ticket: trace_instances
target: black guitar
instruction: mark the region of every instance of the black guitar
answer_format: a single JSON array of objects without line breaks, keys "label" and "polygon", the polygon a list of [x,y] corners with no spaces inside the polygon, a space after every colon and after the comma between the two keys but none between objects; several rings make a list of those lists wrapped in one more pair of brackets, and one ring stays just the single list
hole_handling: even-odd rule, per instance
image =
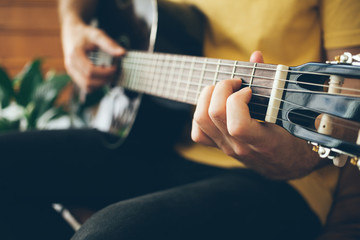
[{"label": "black guitar", "polygon": [[[295,136],[303,139],[314,145],[314,149],[321,157],[333,159],[339,166],[348,156],[357,164],[360,154],[360,89],[346,89],[341,86],[344,78],[360,79],[360,65],[351,54],[345,53],[340,60],[329,63],[307,63],[301,66],[291,67],[280,65],[262,64],[201,57],[201,35],[176,20],[176,16],[198,16],[188,21],[201,24],[202,20],[201,14],[188,14],[196,9],[176,9],[169,3],[157,6],[155,1],[143,0],[123,1],[106,1],[99,10],[99,26],[129,49],[127,56],[121,59],[119,76],[111,91],[103,98],[95,115],[89,124],[93,127],[125,137],[129,131],[134,120],[143,93],[187,104],[195,104],[203,87],[220,81],[224,79],[241,78],[244,86],[252,87],[253,96],[249,105],[252,117],[281,126]],[[172,38],[184,43],[179,49],[190,50],[185,55],[154,52],[154,48],[165,51],[164,46],[172,45]],[[106,54],[98,51],[90,56],[96,64],[106,64]],[[139,93],[136,97],[127,97],[127,93],[124,89]],[[162,40],[163,28],[170,40]],[[344,94],[343,90],[350,90],[355,94]],[[108,9],[117,9],[121,13],[108,11]],[[179,32],[187,32],[187,35],[180,35]],[[169,15],[173,16],[172,20],[168,20]],[[194,52],[196,56],[187,55]],[[105,13],[106,17],[100,18]]]}]

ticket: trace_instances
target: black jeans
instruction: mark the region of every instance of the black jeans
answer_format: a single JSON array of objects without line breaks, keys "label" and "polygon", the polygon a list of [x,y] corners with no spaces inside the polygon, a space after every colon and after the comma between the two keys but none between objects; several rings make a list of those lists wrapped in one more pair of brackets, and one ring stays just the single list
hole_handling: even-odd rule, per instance
[{"label": "black jeans", "polygon": [[[194,163],[183,159],[174,153],[162,153],[155,157],[145,157],[151,153],[139,151],[135,152],[126,149],[106,151],[100,148],[101,144],[87,139],[98,139],[98,131],[51,131],[21,134],[21,139],[8,137],[6,143],[15,146],[22,146],[23,151],[12,150],[13,157],[2,158],[0,170],[1,202],[0,226],[3,239],[69,239],[73,232],[61,218],[51,207],[51,203],[57,202],[74,206],[89,206],[101,208],[114,203],[97,214],[86,223],[75,236],[74,239],[231,239],[244,237],[252,239],[294,239],[299,236],[310,240],[320,229],[319,221],[297,192],[285,183],[268,180],[249,170],[224,170]],[[23,145],[32,139],[37,139],[46,150],[46,154],[33,152]],[[69,140],[77,151],[72,154],[54,147]],[[79,148],[89,153],[80,153]]]},{"label": "black jeans", "polygon": [[[136,123],[130,136],[121,147],[112,150],[104,147],[103,142],[106,137],[109,142],[117,139],[94,130],[74,130],[40,131],[1,134],[0,139],[1,158],[0,163],[0,238],[9,240],[14,239],[69,239],[74,233],[65,221],[51,207],[51,203],[60,203],[73,206],[88,206],[99,209],[108,206],[93,217],[79,230],[73,239],[237,239],[241,238],[292,239],[298,238],[311,239],[320,229],[319,221],[298,193],[285,183],[270,181],[249,170],[226,170],[198,164],[183,159],[171,150],[173,142],[167,135],[168,131],[152,133],[147,132],[152,124],[164,125],[161,119],[140,117],[142,124]],[[172,115],[176,120],[179,116]],[[149,141],[155,139],[160,141]]]}]

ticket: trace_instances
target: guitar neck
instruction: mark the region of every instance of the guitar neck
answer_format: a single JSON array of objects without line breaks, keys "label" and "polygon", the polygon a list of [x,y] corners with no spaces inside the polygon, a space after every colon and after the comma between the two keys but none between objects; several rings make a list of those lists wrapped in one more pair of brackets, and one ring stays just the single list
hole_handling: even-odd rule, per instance
[{"label": "guitar neck", "polygon": [[258,119],[264,119],[267,111],[267,107],[271,98],[272,90],[277,71],[278,65],[244,62],[210,58],[171,54],[157,53],[152,53],[137,51],[129,51],[126,57],[122,59],[122,76],[120,81],[120,85],[130,90],[157,96],[176,101],[195,105],[202,89],[209,85],[214,85],[221,80],[230,79],[242,79],[242,87],[251,87],[253,94],[250,105],[250,112]]}]

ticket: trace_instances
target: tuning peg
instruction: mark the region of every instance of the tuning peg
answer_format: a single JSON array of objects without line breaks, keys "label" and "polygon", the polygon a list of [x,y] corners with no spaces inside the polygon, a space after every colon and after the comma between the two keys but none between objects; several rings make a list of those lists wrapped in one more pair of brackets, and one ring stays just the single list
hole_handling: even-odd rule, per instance
[{"label": "tuning peg", "polygon": [[[349,155],[343,152],[336,149],[332,148],[331,149],[320,145],[314,142],[308,142],[308,143],[313,145],[312,149],[313,151],[318,153],[321,158],[327,158],[333,161],[333,164],[338,167],[342,167],[346,164],[347,158],[348,160]],[[360,158],[356,157],[353,157],[352,155],[351,162],[353,165],[357,165],[359,168],[360,170],[360,161],[357,160]]]},{"label": "tuning peg", "polygon": [[343,167],[345,165],[348,158],[348,156],[343,154],[339,154],[339,155],[334,157],[333,160],[333,164],[338,167]]},{"label": "tuning peg", "polygon": [[360,54],[353,55],[349,52],[345,52],[341,55],[336,56],[334,61],[328,61],[325,63],[332,64],[347,64],[356,65],[360,66]]},{"label": "tuning peg", "polygon": [[360,171],[360,164],[359,157],[358,156],[354,156],[356,157],[352,157],[350,160],[350,163],[353,165],[358,167]]}]

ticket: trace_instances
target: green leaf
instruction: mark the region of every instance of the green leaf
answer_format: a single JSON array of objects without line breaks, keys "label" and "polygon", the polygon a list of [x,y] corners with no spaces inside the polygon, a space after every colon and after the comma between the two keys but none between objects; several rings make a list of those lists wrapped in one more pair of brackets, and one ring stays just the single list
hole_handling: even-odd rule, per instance
[{"label": "green leaf", "polygon": [[32,103],[34,107],[31,112],[29,118],[29,126],[34,127],[36,126],[36,122],[38,118],[48,110],[53,107],[56,100],[59,94],[64,88],[71,80],[69,76],[65,74],[60,75],[53,75],[46,81],[40,84],[35,90],[33,97]]},{"label": "green leaf", "polygon": [[54,120],[59,118],[63,116],[67,116],[68,114],[69,113],[63,110],[65,109],[58,107],[54,107],[49,109],[45,112],[37,119],[36,126],[37,129],[43,129],[47,127],[49,123]]},{"label": "green leaf", "polygon": [[0,133],[1,133],[13,130],[18,130],[19,128],[20,122],[19,120],[11,121],[5,118],[0,118]]},{"label": "green leaf", "polygon": [[0,68],[0,105],[1,103],[0,109],[8,106],[10,102],[12,97],[14,96],[14,93],[11,80],[10,79],[4,69]]},{"label": "green leaf", "polygon": [[41,67],[42,62],[41,59],[35,59],[30,65],[26,67],[20,77],[20,85],[18,94],[16,96],[17,103],[25,107],[32,99],[32,98],[37,87],[43,82],[43,78],[42,74]]}]

